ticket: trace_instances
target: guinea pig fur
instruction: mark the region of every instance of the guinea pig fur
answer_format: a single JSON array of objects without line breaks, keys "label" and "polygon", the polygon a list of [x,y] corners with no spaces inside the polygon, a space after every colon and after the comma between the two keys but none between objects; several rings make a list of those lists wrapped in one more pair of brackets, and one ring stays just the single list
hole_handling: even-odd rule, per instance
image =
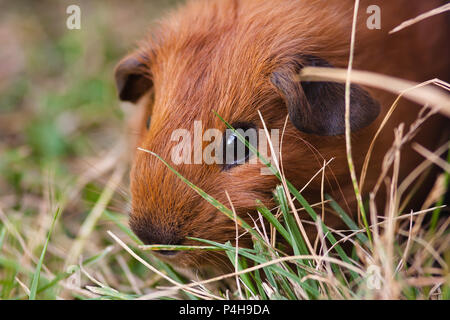
[{"label": "guinea pig fur", "polygon": [[[138,137],[133,143],[134,152],[130,177],[132,204],[129,223],[132,229],[145,244],[169,244],[200,245],[187,237],[208,239],[222,243],[235,241],[235,223],[209,203],[178,177],[158,158],[137,148],[150,150],[165,160],[187,179],[225,205],[229,205],[228,194],[237,214],[251,225],[258,216],[256,210],[257,198],[270,208],[274,208],[273,191],[280,181],[275,175],[261,175],[262,163],[243,163],[230,167],[217,164],[171,162],[171,151],[180,142],[171,140],[173,131],[184,128],[194,136],[194,121],[201,121],[203,131],[213,127],[225,133],[226,125],[214,112],[231,124],[243,124],[259,129],[263,128],[258,109],[268,129],[279,129],[281,133],[289,116],[282,140],[281,157],[286,178],[300,190],[322,167],[324,162],[334,158],[325,169],[324,192],[329,194],[347,211],[356,215],[357,207],[346,158],[343,84],[324,82],[301,83],[294,78],[304,66],[347,67],[348,63],[354,0],[267,1],[255,0],[190,0],[160,21],[148,38],[139,43],[138,48],[123,59],[116,68],[116,80],[120,99],[134,103],[139,110]],[[360,3],[353,69],[372,71],[418,82],[438,78],[448,81],[448,42],[443,30],[448,30],[444,15],[436,16],[392,35],[387,33],[403,21],[441,5],[443,1],[401,0],[390,1],[364,0]],[[386,92],[354,84],[351,88],[351,104],[352,152],[358,177],[371,141],[396,96]],[[403,122],[406,129],[416,118],[421,107],[403,99],[376,141],[362,193],[366,198],[379,176],[383,157],[394,141],[394,129]],[[160,257],[180,267],[200,269],[209,266],[222,270],[229,267],[225,254],[202,251],[183,251],[174,253],[160,252]],[[436,148],[446,125],[443,118],[435,115],[424,124],[414,141],[432,150]],[[402,161],[400,179],[404,178],[423,158],[407,145],[401,151]],[[321,202],[322,175],[318,174],[301,193],[310,204]],[[368,30],[366,8],[373,3],[381,7],[381,29]],[[331,210],[326,210],[323,219],[328,226],[339,229],[342,220]],[[251,237],[247,234],[239,238],[239,247],[251,246]],[[383,214],[384,206],[383,191],[377,197],[379,214]],[[315,236],[316,227],[305,225],[307,233]],[[300,218],[308,220],[308,215],[299,210]],[[203,148],[209,143],[202,141]]]}]

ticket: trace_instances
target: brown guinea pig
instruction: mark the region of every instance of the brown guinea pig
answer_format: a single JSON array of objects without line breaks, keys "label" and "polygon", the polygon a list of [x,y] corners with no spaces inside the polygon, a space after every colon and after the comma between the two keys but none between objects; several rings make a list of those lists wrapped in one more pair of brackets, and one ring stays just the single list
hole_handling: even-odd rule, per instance
[{"label": "brown guinea pig", "polygon": [[[227,192],[237,214],[250,223],[256,216],[256,199],[273,208],[273,190],[280,182],[275,175],[260,174],[263,163],[248,160],[255,156],[246,151],[243,158],[226,164],[195,161],[196,149],[186,145],[183,162],[173,162],[173,150],[182,143],[172,135],[176,130],[185,130],[191,138],[184,140],[185,145],[195,140],[204,148],[208,143],[200,137],[211,127],[223,133],[222,144],[227,144],[226,125],[214,112],[237,129],[263,128],[259,110],[268,129],[283,129],[287,116],[288,122],[283,135],[281,156],[285,177],[300,190],[322,167],[324,162],[334,158],[325,171],[325,192],[330,194],[346,209],[354,213],[357,209],[345,153],[344,84],[325,82],[297,82],[294,77],[304,66],[347,67],[354,0],[315,1],[199,0],[188,2],[159,23],[149,38],[142,42],[137,50],[123,59],[116,68],[116,80],[120,99],[137,104],[141,109],[137,147],[152,151],[164,159],[188,180],[222,203],[228,205]],[[415,81],[423,81],[436,77],[447,81],[448,61],[439,62],[439,57],[449,57],[447,38],[438,31],[445,30],[446,20],[440,15],[392,35],[387,33],[401,22],[440,5],[441,1],[372,1],[361,1],[356,37],[354,69],[367,70]],[[165,164],[149,153],[135,150],[131,173],[132,210],[130,216],[130,227],[145,244],[170,244],[199,245],[186,237],[209,239],[222,243],[235,240],[235,223],[209,203],[175,175]],[[358,175],[372,138],[396,96],[356,84],[351,86],[351,123],[354,161]],[[383,157],[394,140],[393,129],[402,122],[408,125],[415,120],[420,107],[402,100],[376,142],[365,183],[364,194],[371,190],[379,175]],[[161,257],[179,266],[190,267],[212,265],[226,265],[226,257],[205,252],[160,252]],[[442,120],[436,117],[426,123],[416,140],[433,150],[442,132]],[[319,174],[302,193],[310,204],[321,202],[322,179]],[[400,176],[404,177],[422,158],[406,146],[402,151],[403,160]],[[375,4],[381,8],[381,29],[368,29],[366,7]],[[339,218],[328,212],[324,222],[333,228],[340,225]],[[252,245],[248,235],[239,239],[239,246]],[[201,129],[195,128],[197,121],[201,121]]]}]

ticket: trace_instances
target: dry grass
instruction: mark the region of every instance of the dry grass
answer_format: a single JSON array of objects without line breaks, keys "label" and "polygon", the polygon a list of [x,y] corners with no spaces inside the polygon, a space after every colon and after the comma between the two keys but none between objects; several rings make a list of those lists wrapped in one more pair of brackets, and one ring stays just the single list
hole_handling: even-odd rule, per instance
[{"label": "dry grass", "polygon": [[[368,218],[366,227],[351,220],[346,213],[323,193],[321,203],[309,205],[284,177],[282,157],[276,158],[274,170],[280,175],[280,185],[275,192],[279,206],[275,208],[261,208],[253,225],[245,227],[254,237],[255,249],[235,248],[228,244],[206,243],[204,249],[214,248],[226,251],[235,267],[235,272],[207,279],[189,280],[152,256],[127,227],[127,208],[128,204],[124,140],[114,134],[96,141],[99,124],[103,135],[112,131],[105,121],[110,121],[113,131],[118,132],[124,119],[111,117],[111,111],[97,107],[101,122],[92,120],[92,114],[83,109],[81,124],[63,137],[81,146],[93,136],[96,143],[76,150],[66,150],[54,157],[42,157],[49,147],[42,148],[32,139],[24,139],[12,121],[18,114],[8,110],[0,132],[6,137],[0,143],[0,299],[74,299],[158,299],[162,298],[215,299],[450,299],[450,242],[448,209],[442,199],[448,188],[449,161],[440,157],[449,151],[450,141],[435,150],[427,150],[418,144],[414,147],[425,159],[401,184],[397,176],[402,164],[400,149],[428,118],[430,113],[420,113],[415,125],[410,128],[399,126],[391,149],[386,156],[378,184],[370,194],[368,207],[364,209]],[[299,77],[310,80],[350,81],[395,92],[399,96],[390,109],[395,110],[399,99],[407,98],[450,116],[449,84],[436,79],[420,84],[354,70],[327,70],[306,68]],[[409,186],[419,185],[423,177],[434,164],[445,170],[436,180],[422,208],[415,212],[404,212],[403,204],[412,196],[406,192]],[[300,210],[312,214],[325,208],[334,210],[342,216],[347,226],[346,230],[334,230],[324,225],[318,213],[314,218],[315,222],[300,219]],[[291,240],[295,255],[291,256],[279,251],[274,240],[284,234]],[[387,209],[382,211],[375,205],[376,195],[383,185],[388,190]],[[35,121],[35,114],[28,98],[21,103],[23,121]],[[318,228],[318,239],[307,239],[303,225],[312,223]],[[236,284],[236,291],[222,291],[213,285],[229,279]],[[354,176],[355,186],[362,190],[365,172],[369,169],[366,164],[360,177]],[[342,243],[351,243],[353,250],[350,256],[340,250]],[[70,106],[59,113],[62,120],[73,115]],[[231,219],[235,215],[230,202],[223,210]],[[266,229],[261,219],[275,219],[270,228]],[[108,105],[115,99],[112,93],[103,102]],[[115,59],[99,68],[111,68]],[[50,97],[28,92],[41,99]],[[254,261],[254,266],[246,267],[246,261]],[[40,119],[36,124],[47,128]],[[111,141],[119,141],[110,149]],[[382,126],[391,115],[389,111]],[[328,158],[324,168],[333,160]],[[323,168],[315,175],[323,175]],[[77,131],[88,132],[80,136]],[[260,280],[264,272],[266,281]]]}]

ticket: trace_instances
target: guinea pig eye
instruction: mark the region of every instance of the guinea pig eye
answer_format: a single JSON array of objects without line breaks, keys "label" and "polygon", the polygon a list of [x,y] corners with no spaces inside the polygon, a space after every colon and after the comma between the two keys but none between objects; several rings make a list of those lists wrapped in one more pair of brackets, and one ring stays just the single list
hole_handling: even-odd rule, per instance
[{"label": "guinea pig eye", "polygon": [[150,127],[151,121],[151,116],[148,116],[147,120],[146,121],[146,125],[147,131]]},{"label": "guinea pig eye", "polygon": [[253,153],[251,151],[241,139],[239,139],[238,135],[242,136],[249,144],[256,148],[257,140],[257,132],[254,125],[245,123],[239,123],[231,125],[237,133],[228,128],[224,134],[223,140],[223,150],[224,164],[223,169],[228,170],[235,166],[240,165],[246,163]]}]

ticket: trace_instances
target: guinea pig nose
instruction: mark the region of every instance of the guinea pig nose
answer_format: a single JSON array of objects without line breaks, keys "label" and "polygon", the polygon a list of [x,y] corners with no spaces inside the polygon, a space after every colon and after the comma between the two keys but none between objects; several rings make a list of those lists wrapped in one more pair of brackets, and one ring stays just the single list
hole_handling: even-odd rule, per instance
[{"label": "guinea pig nose", "polygon": [[[134,232],[142,242],[146,245],[178,245],[181,243],[182,239],[179,234],[175,229],[168,227],[164,227],[152,224],[148,225],[133,224],[131,227]],[[168,255],[176,253],[176,250],[158,250],[159,253],[163,254]],[[166,254],[166,251],[171,252]]]}]

